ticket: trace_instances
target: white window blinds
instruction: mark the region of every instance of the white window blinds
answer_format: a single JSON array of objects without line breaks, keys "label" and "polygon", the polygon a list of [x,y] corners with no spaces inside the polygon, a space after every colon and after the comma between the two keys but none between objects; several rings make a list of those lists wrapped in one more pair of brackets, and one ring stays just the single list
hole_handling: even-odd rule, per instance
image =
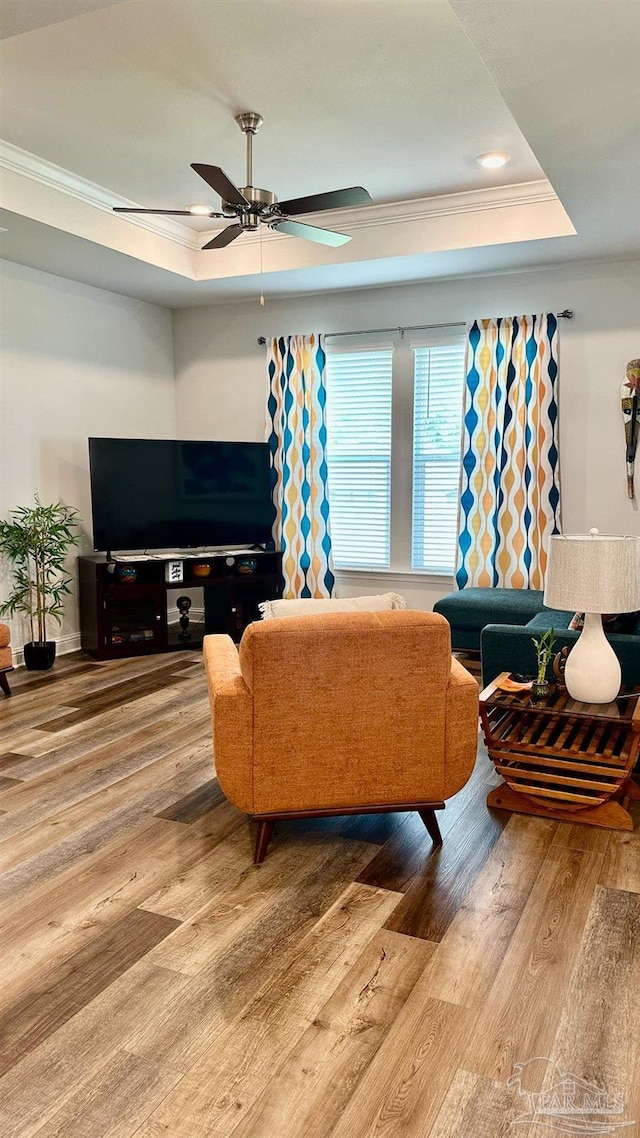
[{"label": "white window blinds", "polygon": [[337,568],[388,568],[390,564],[391,433],[393,349],[327,353],[327,446],[330,525],[334,563]]},{"label": "white window blinds", "polygon": [[465,344],[461,342],[414,348],[414,425],[413,458],[412,549],[412,570],[453,575],[457,535],[457,518],[461,459],[460,455]]}]

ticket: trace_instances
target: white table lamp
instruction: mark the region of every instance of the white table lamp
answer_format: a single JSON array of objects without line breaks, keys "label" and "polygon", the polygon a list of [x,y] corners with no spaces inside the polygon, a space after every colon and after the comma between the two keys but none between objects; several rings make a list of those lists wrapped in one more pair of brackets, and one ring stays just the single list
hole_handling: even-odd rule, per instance
[{"label": "white table lamp", "polygon": [[600,535],[597,529],[592,529],[588,536],[552,536],[549,543],[544,602],[549,608],[584,612],[584,624],[582,633],[568,656],[564,676],[569,695],[576,700],[589,703],[609,703],[617,697],[621,683],[620,663],[603,630],[601,615],[631,612],[640,609],[640,537]]}]

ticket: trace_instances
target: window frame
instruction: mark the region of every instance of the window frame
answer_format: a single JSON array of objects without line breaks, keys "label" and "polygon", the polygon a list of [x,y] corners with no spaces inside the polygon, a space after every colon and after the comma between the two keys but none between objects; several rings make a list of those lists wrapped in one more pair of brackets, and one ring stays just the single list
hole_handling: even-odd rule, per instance
[{"label": "window frame", "polygon": [[[392,470],[393,460],[393,388],[394,344],[387,337],[384,341],[364,342],[354,343],[350,340],[334,348],[325,344],[327,359],[327,410],[326,414],[327,424],[327,454],[329,498],[331,508],[331,473],[332,465],[330,431],[331,382],[329,376],[329,360],[350,355],[383,352],[390,354],[390,376],[389,395],[390,421],[388,469],[387,479],[388,487],[388,523],[385,564],[376,564],[340,563],[336,561],[334,548],[334,567],[336,572],[377,573],[390,571],[392,563],[392,486],[393,474]],[[370,457],[375,462],[375,454]],[[347,457],[342,461],[350,461]]]},{"label": "window frame", "polygon": [[453,563],[450,572],[434,565],[420,565],[416,568],[414,533],[416,527],[415,516],[415,508],[416,442],[415,438],[416,420],[416,409],[415,400],[417,381],[417,353],[421,350],[445,347],[462,349],[462,366],[459,379],[460,385],[460,398],[457,418],[458,426],[458,444],[456,453],[457,467],[455,481],[456,491],[459,491],[459,486],[462,456],[463,416],[466,368],[465,364],[466,348],[466,339],[464,335],[450,336],[436,335],[424,340],[412,341],[411,345],[414,358],[414,396],[412,458],[412,508],[411,531],[411,572],[447,578],[454,576],[456,553],[455,535],[452,544]]},{"label": "window frame", "polygon": [[[392,347],[391,420],[390,562],[388,567],[335,567],[336,574],[343,578],[364,579],[374,577],[406,579],[437,583],[454,580],[455,566],[447,573],[412,568],[412,557],[414,397],[415,393],[414,354],[416,348],[460,343],[466,344],[465,329],[453,332],[434,329],[410,336],[399,333],[391,337],[387,334],[383,340],[374,336],[346,337],[332,344],[330,337],[324,347],[328,355]],[[462,445],[462,436],[465,369],[463,365],[462,399],[460,409],[460,440]],[[331,468],[329,460],[328,481],[331,496]],[[330,398],[327,379],[327,399]]]}]

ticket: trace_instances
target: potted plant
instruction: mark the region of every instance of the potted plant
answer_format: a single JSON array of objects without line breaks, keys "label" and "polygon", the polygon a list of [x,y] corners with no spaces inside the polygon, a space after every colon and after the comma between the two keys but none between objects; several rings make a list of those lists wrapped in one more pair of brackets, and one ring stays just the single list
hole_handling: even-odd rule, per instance
[{"label": "potted plant", "polygon": [[531,701],[543,701],[548,697],[552,687],[551,683],[547,678],[547,670],[553,657],[555,642],[555,631],[551,627],[538,637],[532,637],[532,641],[536,650],[537,662],[537,672],[531,690]]},{"label": "potted plant", "polygon": [[56,650],[55,641],[48,639],[48,617],[61,624],[65,596],[70,593],[71,579],[65,575],[65,559],[71,547],[78,544],[78,535],[73,531],[79,520],[77,511],[60,502],[50,505],[43,505],[36,494],[34,506],[20,507],[10,513],[8,520],[0,522],[0,551],[12,564],[13,587],[8,599],[0,605],[0,615],[25,614],[29,620],[32,640],[24,646],[24,659],[26,667],[31,670],[45,670],[53,666]]}]

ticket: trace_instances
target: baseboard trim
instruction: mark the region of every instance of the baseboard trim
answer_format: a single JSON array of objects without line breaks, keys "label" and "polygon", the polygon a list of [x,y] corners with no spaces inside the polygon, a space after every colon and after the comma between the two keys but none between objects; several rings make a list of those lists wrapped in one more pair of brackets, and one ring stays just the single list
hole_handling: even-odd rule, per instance
[{"label": "baseboard trim", "polygon": [[[75,633],[60,637],[54,637],[56,645],[56,656],[60,656],[81,650],[81,638],[80,633]],[[12,642],[11,646],[14,664],[14,667],[20,667],[24,666],[24,661],[23,648],[15,646]]]}]

